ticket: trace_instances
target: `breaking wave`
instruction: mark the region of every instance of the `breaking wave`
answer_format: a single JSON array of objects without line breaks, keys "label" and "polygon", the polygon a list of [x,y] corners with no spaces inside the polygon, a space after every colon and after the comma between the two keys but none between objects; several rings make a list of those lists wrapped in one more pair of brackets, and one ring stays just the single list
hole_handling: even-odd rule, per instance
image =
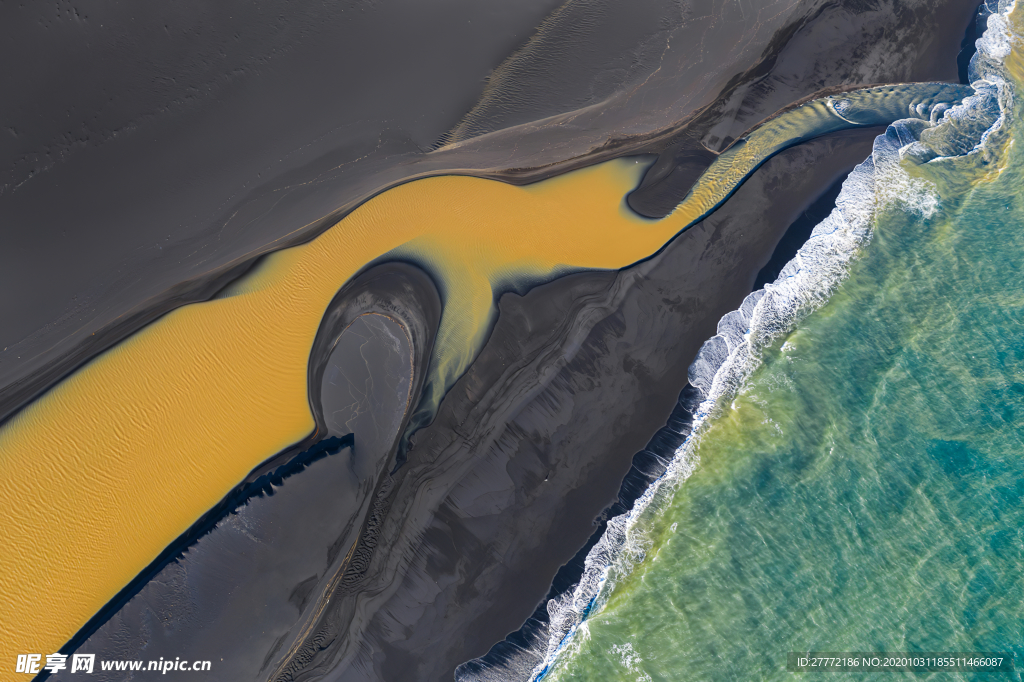
[{"label": "breaking wave", "polygon": [[764,349],[794,328],[805,316],[825,303],[847,275],[851,263],[871,236],[876,217],[883,210],[902,210],[930,217],[941,207],[937,186],[907,171],[915,164],[991,164],[998,158],[1012,112],[1013,90],[1004,63],[1017,39],[1008,20],[1015,2],[1001,0],[992,13],[969,70],[974,93],[955,106],[939,105],[929,112],[909,111],[911,118],[894,122],[875,140],[871,156],[853,170],[845,181],[833,212],[813,230],[812,235],[774,281],[746,297],[739,309],[721,318],[715,335],[705,343],[689,369],[692,423],[678,427],[685,438],[661,475],[638,498],[630,511],[609,520],[604,534],[586,557],[582,578],[575,588],[548,602],[546,636],[531,641],[530,669],[505,667],[505,671],[463,670],[458,679],[502,679],[527,677],[531,682],[545,677],[560,657],[572,654],[586,638],[587,618],[602,608],[616,584],[644,558],[651,544],[639,522],[643,516],[665,509],[678,485],[689,477],[697,464],[696,447],[710,421],[760,364]]}]

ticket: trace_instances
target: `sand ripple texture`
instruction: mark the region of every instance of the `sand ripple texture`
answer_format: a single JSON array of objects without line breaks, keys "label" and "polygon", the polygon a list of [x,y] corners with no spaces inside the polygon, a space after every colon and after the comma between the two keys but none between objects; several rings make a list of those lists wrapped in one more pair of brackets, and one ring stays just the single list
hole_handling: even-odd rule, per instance
[{"label": "sand ripple texture", "polygon": [[[398,186],[369,201],[312,242],[270,255],[255,271],[213,300],[177,309],[87,364],[16,416],[0,430],[0,494],[7,508],[0,538],[0,632],[4,632],[2,661],[19,653],[56,651],[102,606],[260,462],[309,434],[315,428],[307,397],[306,372],[309,353],[323,313],[339,287],[368,264],[396,258],[418,261],[438,279],[445,304],[424,400],[428,413],[475,357],[493,322],[495,290],[537,282],[579,268],[618,269],[648,256],[723,201],[763,159],[788,145],[821,133],[815,126],[789,126],[816,106],[808,120],[836,123],[818,102],[794,109],[750,135],[741,154],[726,154],[708,170],[711,181],[697,187],[672,215],[660,221],[641,219],[627,210],[623,196],[637,184],[645,167],[635,160],[619,159],[522,188],[459,175],[428,178]],[[913,85],[873,94],[901,109],[960,95],[958,90]]]}]

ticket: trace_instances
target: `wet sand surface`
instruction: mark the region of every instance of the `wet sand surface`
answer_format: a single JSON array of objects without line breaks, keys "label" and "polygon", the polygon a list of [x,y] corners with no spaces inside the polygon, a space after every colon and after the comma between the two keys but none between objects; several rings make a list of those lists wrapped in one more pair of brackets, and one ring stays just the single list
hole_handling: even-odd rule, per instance
[{"label": "wet sand surface", "polygon": [[412,352],[410,339],[404,329],[392,319],[379,313],[366,313],[356,318],[343,333],[330,356],[323,380],[320,400],[329,436],[359,432],[360,436],[356,451],[365,447],[367,452],[387,453],[395,437],[410,400]]},{"label": "wet sand surface", "polygon": [[[355,443],[339,453],[312,463],[303,471],[267,487],[267,494],[251,499],[159,571],[137,594],[79,648],[107,659],[173,659],[185,653],[192,659],[215,661],[219,671],[229,670],[231,679],[255,679],[282,646],[286,647],[320,600],[353,542],[370,505],[372,492],[406,416],[412,375],[413,352],[406,330],[392,318],[376,312],[364,312],[347,326],[329,355],[321,395],[328,436],[354,433]],[[125,673],[100,673],[97,679],[120,680]],[[76,679],[63,674],[52,679]]]},{"label": "wet sand surface", "polygon": [[[318,438],[354,435],[354,443],[283,478],[270,477],[259,494],[227,513],[199,538],[181,540],[179,550],[161,559],[148,571],[153,577],[118,596],[119,605],[78,636],[74,649],[108,659],[150,659],[182,657],[215,661],[220,670],[230,670],[232,679],[256,679],[277,652],[295,638],[318,604],[360,532],[378,480],[394,456],[394,442],[408,419],[410,392],[423,386],[422,368],[429,353],[441,306],[430,280],[414,266],[389,263],[369,270],[342,289],[331,305],[317,338],[318,361],[311,364],[322,378],[317,405]],[[100,679],[123,679],[123,671]],[[65,679],[67,671],[51,678]]]}]

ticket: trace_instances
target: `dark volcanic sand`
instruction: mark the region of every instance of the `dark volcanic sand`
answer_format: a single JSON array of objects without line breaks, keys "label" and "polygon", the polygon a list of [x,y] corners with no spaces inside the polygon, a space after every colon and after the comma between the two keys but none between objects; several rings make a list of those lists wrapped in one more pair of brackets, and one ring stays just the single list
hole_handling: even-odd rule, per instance
[{"label": "dark volcanic sand", "polygon": [[[350,547],[361,534],[380,479],[394,459],[397,438],[409,419],[409,394],[422,388],[423,373],[440,315],[440,300],[429,278],[412,265],[391,263],[372,268],[352,280],[333,300],[317,334],[311,368],[319,378],[314,384],[318,437],[354,434],[355,442],[336,454],[314,461],[304,471],[265,484],[266,491],[224,510],[202,535],[186,534],[172,551],[147,569],[152,578],[123,592],[94,626],[79,634],[69,652],[95,653],[99,659],[149,659],[183,657],[215,661],[213,672],[229,679],[257,679],[281,652],[287,649],[342,569]],[[124,672],[101,674],[98,679],[122,679]],[[269,462],[249,476],[253,479],[270,467]],[[196,673],[169,672],[171,679]],[[66,679],[67,671],[52,679]]]},{"label": "dark volcanic sand", "polygon": [[[310,632],[328,631],[330,644],[301,669],[313,679],[450,679],[456,665],[482,653],[531,615],[557,570],[593,533],[593,521],[614,498],[633,455],[664,422],[699,344],[713,334],[719,317],[743,298],[783,232],[814,198],[868,154],[877,129],[839,133],[784,152],[767,162],[718,212],[679,237],[653,259],[620,272],[579,273],[501,300],[498,324],[479,359],[449,393],[434,424],[415,435],[408,462],[395,472],[379,471],[375,481],[352,473],[363,469],[358,428],[354,453],[333,456],[286,480],[273,497],[255,499],[159,570],[137,595],[75,649],[105,658],[146,659],[188,652],[190,658],[211,658],[245,679],[268,679],[333,576],[345,574],[344,558],[374,491],[389,490],[387,520],[368,562],[351,582],[333,590],[325,617]],[[417,318],[437,320],[436,301],[411,302],[413,280],[429,291],[415,267],[382,265],[357,278],[339,294],[318,335],[313,366],[323,380],[310,390],[324,392],[335,365],[357,364],[363,355],[340,335],[369,310],[390,314],[416,328]],[[346,404],[351,385],[329,395],[316,421],[330,425],[329,406]],[[430,342],[417,342],[419,359]]]},{"label": "dark volcanic sand", "polygon": [[[405,467],[379,475],[356,549],[362,563],[341,568],[343,582],[313,632],[331,633],[288,671],[329,679],[450,679],[457,664],[482,654],[531,615],[557,570],[589,538],[595,517],[612,501],[633,456],[665,421],[685,380],[687,365],[722,315],[737,306],[793,220],[848,169],[868,155],[873,131],[838,134],[785,152],[764,165],[722,208],[650,260],[618,273],[580,273],[501,300],[498,324],[480,357],[447,396],[434,423],[415,436]],[[882,2],[802,3],[795,24],[762,22],[739,62],[717,59],[694,42],[662,40],[673,45],[643,81],[651,97],[636,97],[637,88],[615,91],[571,120],[564,118],[494,134],[429,154],[384,140],[363,162],[345,164],[368,149],[339,146],[304,165],[297,163],[211,218],[180,219],[180,254],[199,253],[179,263],[125,247],[124,281],[140,282],[130,290],[91,294],[97,309],[44,330],[17,346],[37,352],[32,362],[0,361],[0,381],[8,382],[0,400],[0,412],[8,414],[43,385],[101,347],[66,336],[74,330],[107,329],[110,343],[174,301],[210,295],[218,285],[208,277],[230,263],[242,269],[252,254],[306,237],[327,222],[281,236],[325,214],[349,209],[364,196],[413,174],[448,168],[475,168],[510,179],[534,179],[582,163],[631,151],[665,152],[630,204],[655,216],[671,205],[705,155],[776,108],[828,85],[956,77],[956,53],[975,2]],[[53,295],[27,307],[20,298],[5,315],[34,329],[60,308]],[[670,95],[683,63],[700,56],[708,79],[700,92]],[[89,291],[91,276],[84,270],[53,281],[55,289]],[[317,396],[327,353],[315,348],[309,374]],[[655,134],[599,148],[612,130]],[[212,194],[232,185],[238,175],[204,175]],[[93,244],[101,255],[128,239],[122,230]],[[739,31],[750,18],[726,16],[709,28]],[[139,317],[109,326],[120,312],[135,308]],[[14,217],[23,220],[39,207],[26,200]],[[195,275],[170,297],[165,285]],[[0,212],[20,204],[0,194]],[[18,305],[39,311],[29,323]],[[714,107],[695,112],[721,93]],[[499,109],[509,122],[520,114]],[[37,384],[9,382],[35,376]],[[534,164],[533,171],[502,170]],[[33,291],[31,278],[18,283]],[[313,185],[293,184],[314,177]]]},{"label": "dark volcanic sand", "polygon": [[[702,342],[714,334],[719,317],[738,306],[787,227],[822,192],[869,154],[876,130],[844,133],[790,149],[769,161],[714,215],[678,238],[653,259],[618,273],[588,273],[565,277],[520,297],[511,293],[502,298],[498,323],[482,355],[448,395],[435,422],[414,437],[402,490],[421,491],[416,504],[391,512],[396,527],[378,552],[376,580],[365,585],[365,616],[351,628],[358,641],[344,667],[350,672],[325,679],[450,679],[457,665],[483,653],[530,617],[556,572],[591,536],[594,519],[613,501],[633,456],[664,423],[686,381],[686,369]],[[413,562],[404,575],[389,575],[384,558],[399,551]]]},{"label": "dark volcanic sand", "polygon": [[[333,634],[332,645],[309,655],[306,666],[292,669],[331,679],[449,679],[458,663],[479,656],[523,622],[547,592],[552,575],[589,538],[594,520],[613,499],[633,456],[665,421],[685,381],[687,366],[701,343],[713,334],[719,317],[739,304],[789,225],[851,167],[868,156],[876,130],[847,133],[792,149],[770,161],[717,213],[679,238],[654,259],[619,273],[594,273],[569,276],[519,297],[509,294],[502,298],[498,323],[480,358],[447,397],[435,422],[415,436],[407,465],[397,472],[387,518],[370,567],[355,593],[338,595],[325,619],[325,631]],[[904,13],[902,25],[867,22],[872,46],[904,51],[906,61],[857,61],[831,43],[830,59],[868,81],[892,80],[893,70],[955,80],[957,48],[973,6],[954,7],[957,25],[944,46],[928,37],[916,46],[913,40],[920,16]],[[825,12],[791,37],[798,44],[835,25],[836,15]],[[782,58],[763,79],[781,78]],[[748,126],[739,115],[731,125],[740,132]],[[947,55],[936,65],[935,56],[945,48]]]},{"label": "dark volcanic sand", "polygon": [[[770,0],[753,15],[733,0],[695,0],[681,5],[667,0],[571,0],[557,10],[552,0],[511,3],[452,0],[438,7],[390,0],[310,6],[229,4],[45,9],[31,3],[0,6],[4,69],[0,84],[6,103],[0,145],[0,291],[0,422],[69,371],[170,308],[211,295],[263,253],[308,239],[379,190],[418,175],[456,170],[525,182],[610,156],[671,148],[680,157],[705,143],[712,149],[784,104],[826,86],[947,77],[974,2]],[[430,152],[437,141],[489,130],[500,131]],[[693,122],[680,139],[662,133]],[[667,204],[655,196],[654,213]],[[485,90],[483,78],[498,66]],[[658,168],[671,174],[670,158]]]}]

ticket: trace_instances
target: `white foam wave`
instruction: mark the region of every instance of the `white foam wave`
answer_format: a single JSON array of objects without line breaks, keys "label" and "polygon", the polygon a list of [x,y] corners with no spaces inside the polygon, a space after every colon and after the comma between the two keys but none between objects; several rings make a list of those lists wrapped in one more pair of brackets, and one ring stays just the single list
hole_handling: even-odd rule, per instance
[{"label": "white foam wave", "polygon": [[[998,133],[1006,128],[1013,95],[1002,60],[1010,53],[1015,40],[1006,18],[1014,3],[1001,0],[998,14],[990,16],[987,29],[977,43],[978,54],[972,62],[972,83],[977,93],[958,105],[936,112],[928,123],[918,120],[897,122],[875,140],[871,157],[855,168],[844,183],[833,212],[817,226],[794,258],[784,267],[776,281],[746,297],[739,309],[722,317],[716,335],[705,343],[689,369],[689,382],[700,390],[704,398],[695,412],[692,433],[677,450],[665,473],[638,498],[630,512],[609,520],[605,533],[586,558],[583,576],[575,589],[548,603],[549,639],[543,661],[532,670],[531,681],[544,677],[560,656],[578,652],[587,616],[601,609],[615,584],[643,559],[651,544],[638,521],[647,510],[657,513],[666,508],[676,487],[691,475],[697,462],[696,447],[709,422],[725,399],[735,394],[760,363],[763,350],[829,299],[846,275],[861,246],[869,240],[877,213],[893,206],[928,217],[938,211],[940,200],[930,182],[909,176],[900,161],[923,145],[933,161],[949,151],[962,155],[983,152]],[[924,143],[917,140],[924,131],[934,131]]]}]

